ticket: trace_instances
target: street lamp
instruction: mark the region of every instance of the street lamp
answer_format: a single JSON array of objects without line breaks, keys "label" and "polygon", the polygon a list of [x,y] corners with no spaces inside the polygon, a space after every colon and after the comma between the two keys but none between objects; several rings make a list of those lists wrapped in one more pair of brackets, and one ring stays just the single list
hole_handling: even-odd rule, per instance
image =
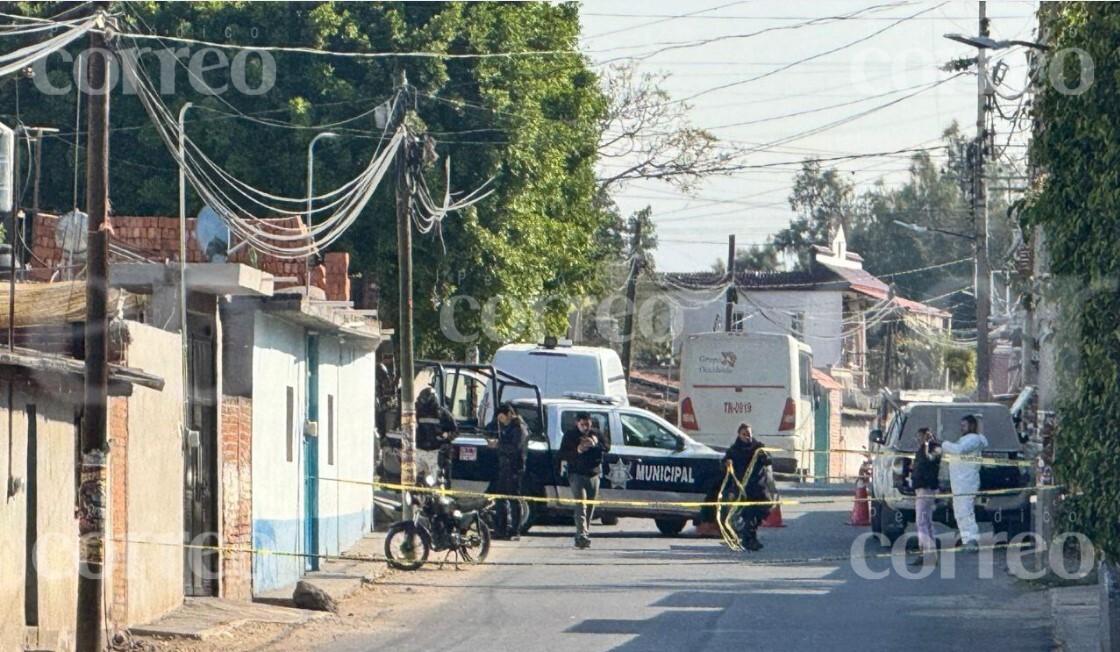
[{"label": "street lamp", "polygon": [[918,225],[897,220],[892,220],[895,224],[909,230],[919,233],[935,232],[957,237],[975,242],[977,238],[974,236],[937,228]]},{"label": "street lamp", "polygon": [[[309,239],[313,248],[314,238],[311,232],[313,220],[312,212],[313,208],[313,176],[314,170],[313,163],[314,147],[316,142],[321,138],[337,138],[338,134],[331,132],[324,132],[315,136],[310,142],[308,146],[307,179],[307,210],[306,217]],[[305,281],[305,292],[308,299],[310,298],[310,274],[312,253],[309,252],[306,260]]]},{"label": "street lamp", "polygon": [[178,116],[178,161],[179,205],[179,246],[180,264],[179,275],[181,345],[182,419],[181,434],[185,438],[190,427],[189,386],[189,349],[187,307],[187,285],[186,278],[187,258],[186,213],[185,136],[185,114],[194,105],[190,102],[185,102],[180,109]]},{"label": "street lamp", "polygon": [[1047,45],[1029,41],[1017,40],[996,40],[984,35],[980,36],[970,36],[953,33],[943,35],[945,38],[980,49],[984,49],[999,50],[1018,45],[1045,51],[1051,49]]}]

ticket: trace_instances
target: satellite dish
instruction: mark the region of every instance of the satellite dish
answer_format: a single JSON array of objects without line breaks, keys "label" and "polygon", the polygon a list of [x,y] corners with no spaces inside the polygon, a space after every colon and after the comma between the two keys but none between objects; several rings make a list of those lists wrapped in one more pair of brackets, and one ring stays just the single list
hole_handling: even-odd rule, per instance
[{"label": "satellite dish", "polygon": [[208,206],[204,206],[200,212],[196,221],[195,237],[200,249],[208,262],[215,263],[225,263],[228,253],[230,236],[228,227],[216,212]]},{"label": "satellite dish", "polygon": [[61,216],[56,226],[55,233],[55,243],[63,251],[65,259],[69,261],[80,260],[85,260],[87,245],[88,215],[75,209]]}]

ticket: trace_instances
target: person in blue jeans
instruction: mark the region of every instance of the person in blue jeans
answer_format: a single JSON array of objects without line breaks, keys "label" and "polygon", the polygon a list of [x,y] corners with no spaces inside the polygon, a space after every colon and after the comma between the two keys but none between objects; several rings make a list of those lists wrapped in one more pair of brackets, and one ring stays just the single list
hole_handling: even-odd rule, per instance
[{"label": "person in blue jeans", "polygon": [[576,425],[564,434],[561,444],[559,454],[561,460],[566,462],[569,481],[575,503],[573,513],[576,529],[575,548],[584,549],[590,546],[589,528],[594,512],[594,505],[582,501],[593,501],[597,499],[604,454],[610,450],[610,437],[593,429],[591,425],[591,416],[588,412],[582,411],[576,413]]}]

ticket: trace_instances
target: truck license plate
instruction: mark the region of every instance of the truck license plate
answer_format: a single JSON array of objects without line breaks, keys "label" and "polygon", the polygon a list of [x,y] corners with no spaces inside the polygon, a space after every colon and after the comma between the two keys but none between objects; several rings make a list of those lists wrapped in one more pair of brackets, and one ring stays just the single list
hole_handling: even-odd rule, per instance
[{"label": "truck license plate", "polygon": [[473,461],[477,460],[477,449],[473,446],[463,446],[460,448],[459,459],[462,461]]}]

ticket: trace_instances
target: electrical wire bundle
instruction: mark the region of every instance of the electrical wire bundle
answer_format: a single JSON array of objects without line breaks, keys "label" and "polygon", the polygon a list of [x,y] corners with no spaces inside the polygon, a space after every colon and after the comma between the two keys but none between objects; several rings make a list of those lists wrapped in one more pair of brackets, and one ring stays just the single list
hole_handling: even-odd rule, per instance
[{"label": "electrical wire bundle", "polygon": [[[388,138],[386,128],[367,167],[354,178],[336,189],[314,197],[283,197],[256,188],[232,176],[203,152],[190,138],[183,135],[181,142],[176,118],[160,99],[152,81],[140,64],[134,50],[118,50],[124,73],[130,77],[137,90],[137,95],[170,153],[201,197],[227,224],[233,233],[259,251],[282,259],[303,259],[334,242],[350,227],[365,208],[383,179],[407,135],[402,125]],[[298,217],[309,202],[327,202],[317,210],[332,213],[309,228],[302,226],[291,227],[278,223],[277,219]],[[256,216],[261,211],[267,216]]]},{"label": "electrical wire bundle", "polygon": [[[0,25],[0,37],[18,37],[61,28],[67,28],[62,33],[42,41],[37,42],[6,54],[0,55],[0,77],[20,71],[31,65],[36,61],[60,50],[81,37],[97,26],[102,21],[98,15],[94,17],[64,21],[31,21],[25,25],[12,24]],[[5,17],[18,18],[4,14]]]}]

